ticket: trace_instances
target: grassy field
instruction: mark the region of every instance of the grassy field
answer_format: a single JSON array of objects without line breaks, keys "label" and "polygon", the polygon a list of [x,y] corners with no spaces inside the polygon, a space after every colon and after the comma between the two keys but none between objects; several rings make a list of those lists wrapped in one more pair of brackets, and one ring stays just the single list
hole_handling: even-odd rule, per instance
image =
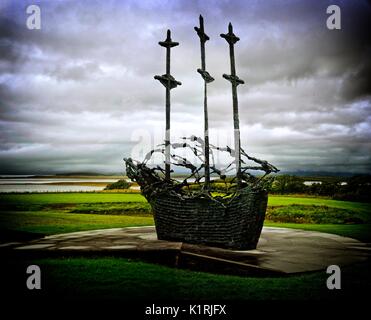
[{"label": "grassy field", "polygon": [[370,288],[370,276],[363,280],[349,276],[354,273],[367,274],[367,265],[360,265],[343,269],[343,285],[347,290],[333,291],[328,290],[325,285],[327,276],[326,272],[320,272],[288,277],[275,278],[269,277],[261,278],[218,275],[171,268],[128,259],[114,258],[87,259],[82,258],[64,259],[41,259],[34,262],[41,267],[48,280],[48,285],[45,289],[48,295],[68,297],[72,299],[81,299],[85,297],[99,301],[106,299],[123,300],[161,300],[165,301],[180,300],[211,300],[215,301],[234,300],[313,300],[317,301],[354,298]]},{"label": "grassy field", "polygon": [[299,197],[271,195],[270,194],[268,204],[270,206],[286,206],[294,204],[303,205],[309,205],[326,206],[334,208],[337,208],[351,210],[368,214],[371,214],[371,203],[361,203],[355,202],[334,200],[312,197]]},{"label": "grassy field", "polygon": [[2,229],[6,229],[29,232],[48,235],[53,234],[96,229],[127,227],[132,226],[147,226],[153,224],[153,218],[150,216],[126,216],[110,215],[88,214],[79,214],[63,213],[55,211],[42,212],[42,211],[15,212],[7,211],[0,211],[0,225]]},{"label": "grassy field", "polygon": [[[146,202],[146,199],[139,193],[128,194],[124,193],[104,193],[98,192],[96,193],[41,193],[19,194],[0,194],[0,203],[5,204],[23,204],[27,205],[44,204],[51,204],[68,203],[72,204],[79,203],[92,203],[135,202]],[[361,203],[310,197],[269,195],[268,206],[284,206],[293,204],[310,205],[323,205],[331,207],[347,209],[355,209],[366,212],[370,212],[371,204],[369,203]]]},{"label": "grassy field", "polygon": [[[371,282],[369,273],[370,263],[342,268],[343,291],[327,291],[325,284],[327,276],[325,272],[318,272],[281,278],[262,278],[227,276],[180,270],[129,259],[117,258],[73,258],[61,257],[26,261],[22,264],[35,263],[42,268],[44,278],[48,279],[42,294],[72,299],[121,300],[140,300],[144,299],[161,300],[284,300],[331,300],[356,298],[371,288]],[[46,194],[0,194],[0,226],[2,230],[26,231],[35,233],[48,234],[106,228],[149,225],[154,225],[148,202],[139,194],[107,193],[50,193]],[[304,197],[270,196],[267,215],[272,220],[266,220],[265,226],[284,227],[332,233],[355,238],[367,242],[371,242],[371,204],[348,202]],[[9,260],[9,268],[24,273],[24,267]]]},{"label": "grassy field", "polygon": [[[150,207],[143,196],[139,194],[108,193],[48,193],[44,194],[0,194],[1,209],[0,214],[0,228],[47,234],[51,234],[94,229],[133,226],[153,225],[153,219],[150,212]],[[269,198],[266,225],[282,226],[336,233],[351,236],[353,232],[365,239],[370,228],[371,218],[371,204],[302,197],[270,196]]]},{"label": "grassy field", "polygon": [[[46,234],[46,235],[60,233],[95,229],[150,225],[153,225],[153,219],[149,212],[149,206],[144,197],[138,194],[120,194],[92,193],[52,193],[38,194],[1,194],[0,197],[1,208],[0,213],[0,228],[28,232]],[[125,214],[117,214],[118,210]]]},{"label": "grassy field", "polygon": [[27,194],[0,194],[0,203],[9,204],[21,204],[28,205],[49,204],[72,203],[70,204],[81,203],[86,203],[129,202],[146,202],[146,199],[140,194],[109,193],[33,193]]}]

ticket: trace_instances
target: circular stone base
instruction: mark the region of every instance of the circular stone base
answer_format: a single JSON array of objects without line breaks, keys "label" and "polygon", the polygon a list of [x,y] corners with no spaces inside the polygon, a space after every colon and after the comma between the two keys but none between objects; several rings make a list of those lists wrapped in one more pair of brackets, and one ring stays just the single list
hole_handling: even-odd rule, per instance
[{"label": "circular stone base", "polygon": [[237,251],[206,246],[158,240],[154,227],[134,227],[132,228],[123,228],[107,229],[61,234],[23,243],[10,243],[0,245],[0,250],[5,250],[9,253],[16,254],[23,252],[46,255],[87,254],[119,255],[120,256],[141,258],[178,267],[183,267],[207,271],[235,274],[258,275],[265,275],[284,274],[322,270],[333,264],[342,266],[364,261],[369,257],[371,248],[366,244],[353,239],[326,233],[315,232],[284,228],[264,227],[256,250]]}]

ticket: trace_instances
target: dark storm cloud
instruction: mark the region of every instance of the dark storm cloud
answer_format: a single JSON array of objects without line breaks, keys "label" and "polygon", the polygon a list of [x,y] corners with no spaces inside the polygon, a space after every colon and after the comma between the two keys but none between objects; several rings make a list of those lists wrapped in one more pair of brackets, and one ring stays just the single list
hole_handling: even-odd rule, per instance
[{"label": "dark storm cloud", "polygon": [[355,5],[348,4],[347,10],[343,16],[343,26],[344,31],[341,38],[342,42],[337,45],[339,53],[343,55],[342,60],[347,68],[347,72],[341,89],[342,95],[345,99],[352,100],[371,95],[371,86],[368,84],[371,83],[371,31],[371,2],[360,2]]},{"label": "dark storm cloud", "polygon": [[[349,73],[346,77],[342,88],[343,96],[348,99],[352,100],[363,96],[371,96],[371,61],[365,61],[364,63],[360,63],[360,65]],[[371,50],[369,49],[367,53],[369,55],[364,59],[368,59],[371,55]]]},{"label": "dark storm cloud", "polygon": [[20,49],[20,45],[18,41],[21,39],[22,28],[16,23],[9,19],[4,18],[0,16],[0,69],[2,73],[8,72],[10,73],[14,72],[16,67],[26,59],[23,53]]},{"label": "dark storm cloud", "polygon": [[[243,145],[252,153],[272,161],[285,170],[370,171],[371,138],[370,65],[370,4],[365,1],[113,1],[109,3],[89,0],[89,6],[83,1],[37,1],[42,11],[42,30],[27,30],[25,8],[36,1],[4,1],[0,5],[0,163],[3,173],[13,172],[117,171],[122,171],[121,159],[138,146],[135,141],[142,141],[146,149],[162,140],[164,125],[164,89],[153,80],[153,75],[164,73],[164,50],[157,43],[165,37],[166,28],[172,28],[173,39],[181,44],[172,51],[172,73],[184,84],[172,92],[172,132],[175,137],[194,133],[202,134],[202,81],[195,71],[200,63],[198,38],[193,29],[200,13],[205,16],[206,31],[212,39],[207,44],[207,68],[216,80],[209,86],[210,130],[214,130],[212,143],[229,144],[233,135],[230,85],[220,75],[229,72],[228,47],[219,34],[226,31],[228,22],[233,22],[235,32],[242,40],[236,44],[237,73],[247,84],[239,87],[240,116]],[[326,7],[337,3],[342,9],[342,30],[326,29]]]}]

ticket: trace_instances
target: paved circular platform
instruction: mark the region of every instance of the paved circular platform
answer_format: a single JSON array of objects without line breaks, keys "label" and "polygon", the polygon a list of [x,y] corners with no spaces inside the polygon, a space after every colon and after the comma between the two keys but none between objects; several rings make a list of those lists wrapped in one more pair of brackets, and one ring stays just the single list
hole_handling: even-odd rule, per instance
[{"label": "paved circular platform", "polygon": [[21,243],[12,243],[2,244],[0,249],[17,254],[21,253],[50,255],[83,254],[97,255],[97,254],[144,258],[153,261],[170,265],[208,271],[238,274],[283,274],[305,272],[325,269],[332,264],[342,266],[364,261],[370,256],[371,250],[370,245],[353,239],[325,233],[283,228],[264,227],[256,250],[238,251],[205,246],[188,244],[179,242],[158,241],[154,227],[134,227],[132,228],[119,228],[69,233],[50,236],[37,240]]}]

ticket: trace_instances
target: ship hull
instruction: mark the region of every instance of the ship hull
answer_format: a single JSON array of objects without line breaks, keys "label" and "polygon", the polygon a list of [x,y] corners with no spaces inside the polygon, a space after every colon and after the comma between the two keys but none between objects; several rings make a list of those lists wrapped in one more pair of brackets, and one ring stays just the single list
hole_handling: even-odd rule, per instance
[{"label": "ship hull", "polygon": [[264,190],[252,190],[246,187],[231,199],[221,202],[207,197],[193,198],[180,198],[174,195],[164,194],[157,195],[156,198],[148,199],[152,207],[155,223],[158,240],[179,241],[188,243],[199,244],[241,250],[255,249],[257,245],[262,229],[266,211],[268,198],[268,193]]}]

